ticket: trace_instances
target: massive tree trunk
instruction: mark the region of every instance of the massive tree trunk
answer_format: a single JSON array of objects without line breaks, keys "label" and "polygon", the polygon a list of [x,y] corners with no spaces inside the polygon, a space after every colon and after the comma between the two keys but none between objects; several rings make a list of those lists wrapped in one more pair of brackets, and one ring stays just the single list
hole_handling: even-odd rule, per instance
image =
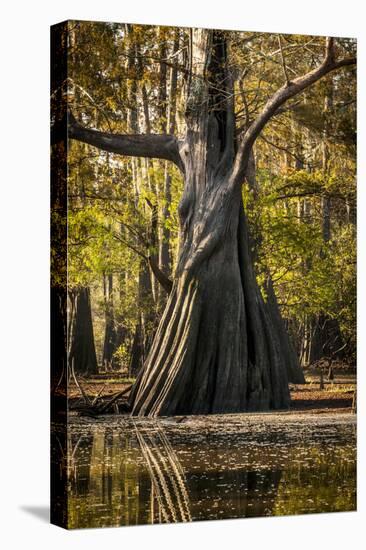
[{"label": "massive tree trunk", "polygon": [[196,29],[191,32],[191,62],[186,109],[187,132],[183,143],[170,135],[113,135],[85,128],[70,117],[69,136],[119,154],[171,160],[181,169],[184,179],[184,192],[179,206],[180,228],[180,247],[177,267],[168,301],[142,372],[133,389],[131,401],[133,415],[161,415],[231,412],[285,408],[289,405],[288,379],[283,348],[258,288],[249,249],[248,231],[242,202],[241,189],[253,143],[265,125],[283,103],[332,70],[354,63],[353,59],[335,60],[334,40],[328,39],[323,63],[305,75],[283,85],[268,101],[239,142],[235,138],[234,106],[232,77],[227,66],[225,33]]},{"label": "massive tree trunk", "polygon": [[133,415],[203,414],[288,407],[289,403],[287,376],[279,340],[273,328],[253,272],[248,243],[248,232],[242,203],[240,186],[235,184],[233,172],[235,154],[232,91],[230,77],[225,63],[226,45],[222,35],[201,30],[194,33],[192,53],[193,62],[186,114],[188,128],[185,142],[180,151],[184,165],[185,187],[179,210],[181,231],[179,258],[172,291],[150,352],[134,393]]}]

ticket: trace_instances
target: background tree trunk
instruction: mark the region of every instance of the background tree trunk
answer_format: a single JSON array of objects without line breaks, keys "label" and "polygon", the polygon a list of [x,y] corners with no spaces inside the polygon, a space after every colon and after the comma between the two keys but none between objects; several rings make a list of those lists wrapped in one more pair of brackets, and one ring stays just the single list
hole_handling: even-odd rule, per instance
[{"label": "background tree trunk", "polygon": [[[146,263],[143,259],[140,264],[139,279],[139,291],[137,309],[138,307],[138,318],[134,334],[130,360],[129,371],[129,376],[137,376],[141,370],[146,359],[152,339],[154,320],[155,315],[153,307],[153,301],[150,274]],[[150,302],[150,306],[146,308],[146,302]]]},{"label": "background tree trunk", "polygon": [[105,308],[105,331],[103,348],[102,363],[106,370],[111,370],[113,365],[113,356],[118,346],[114,312],[113,289],[113,274],[103,275],[104,302]]},{"label": "background tree trunk", "polygon": [[69,356],[69,365],[73,362],[75,373],[81,375],[90,376],[98,372],[96,353],[95,348],[90,298],[90,289],[87,287],[83,287],[77,290],[75,301],[75,310],[74,325],[72,331],[72,339]]},{"label": "background tree trunk", "polygon": [[[163,272],[165,272],[169,278],[172,271],[170,247],[170,230],[166,223],[170,216],[171,196],[171,176],[168,163],[165,161],[164,178],[164,197],[165,201],[162,214],[162,222],[163,226],[160,253],[160,266]],[[170,134],[174,135],[176,126],[176,103],[177,81],[177,67],[175,64],[171,69],[169,95],[169,103],[167,109],[167,129]],[[173,48],[173,54],[179,50],[179,30],[176,29]]]}]

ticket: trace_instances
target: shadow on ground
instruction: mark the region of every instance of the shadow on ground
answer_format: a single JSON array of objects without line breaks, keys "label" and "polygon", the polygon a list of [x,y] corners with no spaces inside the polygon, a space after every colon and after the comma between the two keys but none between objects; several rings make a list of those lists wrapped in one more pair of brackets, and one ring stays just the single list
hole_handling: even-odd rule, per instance
[{"label": "shadow on ground", "polygon": [[20,509],[25,512],[41,520],[41,521],[49,523],[50,519],[50,510],[49,506],[20,506]]}]

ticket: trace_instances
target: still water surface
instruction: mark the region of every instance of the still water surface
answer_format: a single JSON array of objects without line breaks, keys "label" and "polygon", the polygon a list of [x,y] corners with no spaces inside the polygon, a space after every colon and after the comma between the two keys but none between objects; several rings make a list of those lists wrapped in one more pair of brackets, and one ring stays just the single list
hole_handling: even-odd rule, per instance
[{"label": "still water surface", "polygon": [[112,417],[96,421],[83,419],[71,420],[68,438],[68,528],[100,527],[215,519],[251,517],[356,510],[356,417],[349,415],[322,415],[250,414],[187,418],[181,422],[169,419],[132,419],[128,417]]}]

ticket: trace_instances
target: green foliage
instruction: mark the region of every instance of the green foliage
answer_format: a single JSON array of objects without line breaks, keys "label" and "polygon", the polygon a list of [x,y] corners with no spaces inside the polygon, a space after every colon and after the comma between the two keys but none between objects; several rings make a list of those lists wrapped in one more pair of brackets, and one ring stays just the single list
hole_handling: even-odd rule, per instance
[{"label": "green foliage", "polygon": [[[263,170],[258,172],[258,183],[259,191],[256,197],[247,189],[245,195],[246,209],[248,213],[254,242],[258,280],[263,289],[269,272],[271,276],[283,316],[300,326],[305,317],[315,317],[322,315],[338,321],[344,339],[354,350],[356,327],[356,231],[353,219],[347,220],[347,201],[355,204],[355,183],[335,172],[326,177],[322,171],[310,173],[303,170],[294,171],[282,176],[274,176]],[[322,204],[325,197],[330,200],[330,239],[325,241],[323,232],[324,216]]]}]

